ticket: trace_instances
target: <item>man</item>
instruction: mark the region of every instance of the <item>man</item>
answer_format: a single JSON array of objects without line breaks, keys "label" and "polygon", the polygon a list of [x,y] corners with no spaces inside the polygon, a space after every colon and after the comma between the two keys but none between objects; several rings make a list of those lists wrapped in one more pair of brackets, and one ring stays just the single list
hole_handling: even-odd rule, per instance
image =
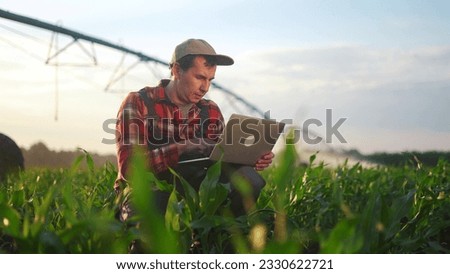
[{"label": "man", "polygon": [[[169,67],[171,71],[171,79],[162,80],[157,87],[146,87],[138,92],[131,92],[124,100],[119,110],[116,128],[116,139],[118,162],[118,177],[115,183],[115,190],[120,191],[127,182],[130,156],[133,148],[137,146],[143,148],[148,161],[149,166],[159,179],[172,182],[172,175],[168,170],[169,166],[183,177],[197,190],[200,183],[206,174],[204,166],[193,164],[178,164],[179,160],[202,156],[208,156],[224,127],[224,119],[218,106],[212,101],[203,99],[215,77],[216,68],[220,65],[231,65],[235,62],[228,56],[216,54],[215,50],[206,41],[199,39],[189,39],[176,47]],[[254,200],[256,200],[265,182],[255,170],[262,170],[270,165],[274,156],[272,152],[260,158],[254,167],[231,165],[224,165],[220,182],[227,183],[233,175],[239,175],[247,179],[252,187]],[[230,194],[232,212],[236,215],[245,214],[245,208],[239,193],[233,189]],[[161,213],[165,212],[169,194],[158,190],[154,195]],[[128,203],[121,207],[121,220],[125,220],[133,213]]]}]

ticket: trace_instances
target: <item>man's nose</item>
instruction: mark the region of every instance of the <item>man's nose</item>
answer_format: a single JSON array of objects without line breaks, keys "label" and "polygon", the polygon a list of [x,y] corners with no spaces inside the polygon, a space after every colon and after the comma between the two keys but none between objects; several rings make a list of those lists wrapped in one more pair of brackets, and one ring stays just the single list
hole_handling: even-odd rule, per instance
[{"label": "man's nose", "polygon": [[207,93],[209,89],[210,85],[210,81],[204,81],[201,86],[200,88],[203,93]]}]

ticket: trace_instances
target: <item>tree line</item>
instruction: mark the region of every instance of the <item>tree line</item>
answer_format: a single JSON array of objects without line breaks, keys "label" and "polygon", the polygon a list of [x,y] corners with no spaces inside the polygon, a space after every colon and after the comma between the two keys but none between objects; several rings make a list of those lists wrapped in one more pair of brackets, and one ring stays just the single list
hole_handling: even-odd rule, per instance
[{"label": "tree line", "polygon": [[[357,149],[353,149],[339,152],[346,156],[361,160],[370,162],[381,165],[394,166],[415,165],[419,164],[427,166],[436,166],[440,159],[450,162],[450,151],[425,151],[427,152],[411,151],[394,153],[380,152],[369,154],[361,154]],[[34,144],[28,149],[21,148],[25,164],[25,168],[31,168],[35,167],[40,168],[67,168],[71,166],[76,158],[84,153],[81,149],[70,151],[58,151],[50,150],[42,141]],[[101,166],[108,162],[116,166],[116,156],[112,154],[104,155],[93,153],[90,154],[96,166]]]},{"label": "tree line", "polygon": [[[86,153],[81,149],[74,150],[70,151],[63,151],[65,150],[58,151],[50,150],[43,142],[39,142],[34,144],[28,149],[21,148],[24,160],[25,169],[32,168],[67,168],[71,166],[77,157]],[[116,156],[111,154],[112,155],[103,155],[95,153],[92,153],[88,151],[94,162],[96,166],[101,166],[108,162],[116,166]]]},{"label": "tree line", "polygon": [[358,151],[354,149],[342,152],[346,155],[353,157],[357,159],[366,161],[381,165],[392,166],[419,165],[417,164],[433,167],[431,166],[436,166],[440,159],[450,163],[450,151],[427,151],[423,152],[417,151],[409,151],[394,153],[383,152],[379,152],[371,154],[362,154]]}]

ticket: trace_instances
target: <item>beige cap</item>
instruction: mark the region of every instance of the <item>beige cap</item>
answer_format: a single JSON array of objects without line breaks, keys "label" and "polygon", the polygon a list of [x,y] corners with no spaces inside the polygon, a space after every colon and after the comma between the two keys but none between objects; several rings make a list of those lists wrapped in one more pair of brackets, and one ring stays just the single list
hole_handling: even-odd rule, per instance
[{"label": "beige cap", "polygon": [[215,56],[217,65],[222,65],[226,66],[234,64],[234,60],[230,57],[225,55],[221,55],[217,54],[212,46],[204,40],[200,39],[188,39],[177,46],[172,56],[171,64],[173,64],[180,59],[185,56],[190,55],[202,55]]}]

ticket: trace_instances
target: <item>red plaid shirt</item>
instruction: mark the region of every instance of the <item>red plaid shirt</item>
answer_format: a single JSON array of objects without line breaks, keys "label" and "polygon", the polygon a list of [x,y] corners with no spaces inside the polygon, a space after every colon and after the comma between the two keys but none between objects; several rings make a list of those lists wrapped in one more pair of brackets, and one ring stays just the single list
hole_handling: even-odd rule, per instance
[{"label": "red plaid shirt", "polygon": [[[169,80],[162,80],[160,84],[156,87],[145,87],[146,93],[153,103],[156,116],[154,124],[149,117],[147,107],[138,92],[130,92],[121,105],[117,115],[116,132],[116,143],[118,163],[118,176],[115,187],[117,188],[120,181],[126,180],[128,166],[133,147],[136,146],[143,148],[148,161],[149,167],[156,173],[160,173],[165,171],[170,167],[176,167],[180,156],[177,147],[175,143],[195,137],[202,129],[200,123],[200,114],[201,108],[206,107],[208,113],[209,125],[204,131],[203,137],[216,141],[218,137],[223,130],[224,124],[224,120],[221,112],[217,104],[212,101],[203,99],[196,104],[193,104],[188,113],[187,117],[183,118],[180,109],[170,101],[163,88],[169,83]],[[156,145],[152,140],[161,140]],[[150,124],[153,124],[153,129],[149,130]]]}]

